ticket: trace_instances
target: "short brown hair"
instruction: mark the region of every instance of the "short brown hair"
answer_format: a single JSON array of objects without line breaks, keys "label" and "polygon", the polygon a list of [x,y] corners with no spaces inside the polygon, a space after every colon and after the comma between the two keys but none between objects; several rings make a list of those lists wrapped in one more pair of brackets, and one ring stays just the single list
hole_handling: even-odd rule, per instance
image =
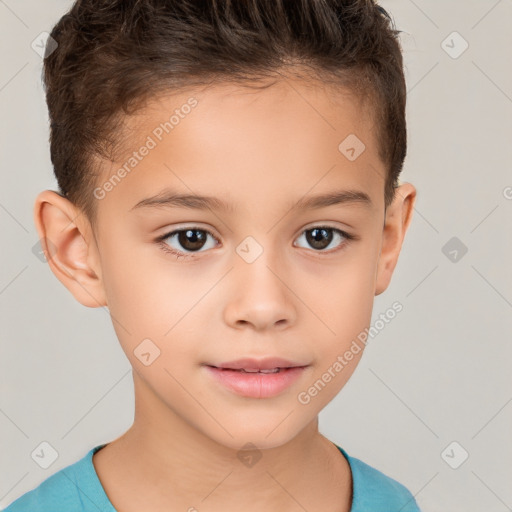
[{"label": "short brown hair", "polygon": [[94,224],[96,207],[92,192],[97,182],[93,156],[112,158],[119,134],[120,120],[143,106],[145,101],[160,93],[219,82],[229,82],[253,86],[262,79],[276,78],[284,72],[300,68],[307,70],[308,75],[339,87],[350,87],[358,96],[369,100],[377,127],[379,155],[387,170],[385,181],[385,206],[392,202],[406,153],[406,89],[400,44],[389,14],[372,0],[77,0],[53,28],[51,36],[59,46],[44,58],[44,82],[50,120],[50,153],[60,193],[81,209]]}]

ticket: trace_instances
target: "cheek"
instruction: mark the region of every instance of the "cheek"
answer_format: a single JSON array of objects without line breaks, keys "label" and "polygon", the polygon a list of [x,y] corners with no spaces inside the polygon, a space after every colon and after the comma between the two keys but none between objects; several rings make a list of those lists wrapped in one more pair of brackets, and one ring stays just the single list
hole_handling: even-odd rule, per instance
[{"label": "cheek", "polygon": [[316,407],[321,407],[329,402],[342,388],[356,368],[363,354],[365,345],[363,340],[367,329],[371,322],[375,285],[375,274],[378,252],[376,246],[360,248],[340,260],[340,264],[330,268],[331,280],[324,279],[320,290],[313,295],[309,292],[308,299],[317,306],[316,312],[324,324],[316,320],[322,335],[317,337],[317,363],[314,376],[311,380],[312,385],[311,394],[305,388],[306,399],[314,400]]},{"label": "cheek", "polygon": [[331,334],[332,341],[338,340],[341,344],[346,341],[346,337],[356,334],[358,330],[365,327],[370,322],[372,311],[375,287],[375,275],[378,251],[374,244],[365,244],[359,243],[348,250],[340,257],[327,262],[323,265],[315,264],[308,269],[301,269],[301,276],[297,276],[297,281],[300,285],[305,301],[313,307],[311,308],[326,325],[325,334]]},{"label": "cheek", "polygon": [[345,287],[333,286],[331,290],[325,289],[326,299],[332,299],[326,304],[325,317],[329,329],[322,329],[323,335],[315,337],[315,358],[316,362],[313,374],[304,387],[299,390],[296,398],[301,407],[305,407],[312,410],[317,414],[339,393],[350,378],[362,358],[365,349],[364,336],[371,321],[372,307],[372,294],[369,286],[364,287],[354,274],[346,277]]},{"label": "cheek", "polygon": [[176,292],[170,285],[169,280],[144,254],[146,248],[140,249],[123,244],[122,237],[109,239],[102,247],[102,275],[109,311],[111,315],[114,328],[123,348],[131,350],[144,339],[161,339],[163,335],[172,326],[174,306],[172,301],[176,300]]},{"label": "cheek", "polygon": [[[321,362],[319,370],[324,371],[328,367],[349,349],[371,322],[373,300],[372,288],[369,283],[365,283],[356,275],[352,274],[345,277],[343,284],[334,284],[324,289],[324,299],[325,303],[324,316],[328,329],[324,329],[325,333],[322,337],[321,353],[318,358]],[[350,365],[356,365],[363,352],[358,350],[358,355],[354,355]]]},{"label": "cheek", "polygon": [[158,247],[147,244],[131,247],[122,246],[122,241],[110,240],[102,249],[102,264],[103,278],[109,310],[114,328],[122,348],[134,367],[140,366],[140,362],[136,358],[139,352],[159,353],[154,365],[174,366],[198,349],[192,343],[200,343],[204,336],[204,332],[191,336],[204,313],[203,304],[200,300],[209,289],[212,278],[199,278],[195,272],[181,270],[176,263],[172,264],[166,259],[167,255],[158,253]]}]

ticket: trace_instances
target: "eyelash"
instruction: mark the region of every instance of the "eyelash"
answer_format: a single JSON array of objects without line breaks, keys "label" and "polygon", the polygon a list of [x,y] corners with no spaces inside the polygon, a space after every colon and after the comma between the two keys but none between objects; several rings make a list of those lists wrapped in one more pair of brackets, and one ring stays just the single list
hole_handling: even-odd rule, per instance
[{"label": "eyelash", "polygon": [[[195,230],[204,232],[208,234],[218,242],[220,242],[213,233],[207,229],[201,228],[198,226],[193,226],[181,229],[174,230],[158,237],[155,241],[166,252],[176,257],[176,259],[182,258],[185,259],[194,258],[196,253],[185,253],[179,252],[169,247],[169,245],[164,241],[172,236],[188,230]],[[323,250],[318,250],[310,249],[314,252],[321,254],[325,253],[328,254],[332,254],[342,250],[352,241],[359,238],[335,227],[322,225],[316,225],[302,231],[301,235],[308,231],[311,231],[315,229],[325,229],[332,230],[342,236],[345,240],[335,249],[327,251]],[[203,252],[205,251],[197,251],[197,253]]]}]

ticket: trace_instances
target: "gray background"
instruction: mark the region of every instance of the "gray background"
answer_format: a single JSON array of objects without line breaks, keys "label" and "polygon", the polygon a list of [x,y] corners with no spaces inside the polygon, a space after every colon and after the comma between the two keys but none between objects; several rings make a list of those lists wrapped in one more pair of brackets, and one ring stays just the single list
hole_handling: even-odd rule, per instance
[{"label": "gray background", "polygon": [[[408,102],[409,148],[402,179],[417,186],[418,198],[413,220],[390,288],[375,300],[374,320],[397,300],[403,304],[404,310],[369,342],[361,363],[345,388],[320,415],[321,431],[349,453],[393,477],[410,489],[424,512],[499,512],[512,509],[512,392],[510,367],[512,323],[512,69],[512,0],[478,0],[387,0],[380,3],[391,12],[400,31],[405,56]],[[2,242],[0,275],[1,341],[0,374],[0,504],[1,508],[54,473],[82,457],[92,446],[118,438],[132,424],[134,408],[131,368],[119,346],[106,309],[91,309],[81,306],[31,251],[38,240],[32,217],[34,198],[41,189],[56,188],[49,157],[47,114],[40,77],[42,60],[30,45],[43,31],[48,31],[69,6],[70,1],[0,0],[0,53],[1,160],[0,215]],[[47,469],[40,468],[29,455],[45,440],[58,451],[58,459]],[[454,261],[444,246],[454,236],[468,251]],[[455,59],[445,51],[460,53],[462,41],[453,31],[457,31],[470,47]],[[464,449],[470,456],[456,470],[449,466],[459,464]],[[455,440],[454,450],[444,451]]]}]

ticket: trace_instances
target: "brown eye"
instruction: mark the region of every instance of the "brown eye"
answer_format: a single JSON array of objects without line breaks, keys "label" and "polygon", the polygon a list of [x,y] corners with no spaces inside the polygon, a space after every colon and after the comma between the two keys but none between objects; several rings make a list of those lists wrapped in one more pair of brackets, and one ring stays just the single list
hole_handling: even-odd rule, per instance
[{"label": "brown eye", "polygon": [[300,238],[304,236],[309,247],[314,249],[318,252],[331,252],[326,250],[330,246],[333,239],[337,238],[339,242],[334,248],[337,248],[343,247],[350,240],[354,239],[355,237],[339,229],[327,226],[317,226],[303,231]]},{"label": "brown eye", "polygon": [[207,237],[204,230],[194,229],[186,229],[178,232],[178,237],[177,239],[180,245],[187,250],[194,251],[201,249],[204,245],[206,241]]},{"label": "brown eye", "polygon": [[212,238],[214,242],[218,240],[216,238],[210,231],[196,227],[186,228],[187,229],[175,230],[160,237],[159,237],[158,241],[164,249],[180,257],[186,257],[190,255],[189,253],[202,252],[201,249],[205,248],[207,249],[212,248],[213,245],[208,246],[208,237]]},{"label": "brown eye", "polygon": [[332,229],[328,228],[314,228],[306,231],[306,240],[313,248],[317,249],[322,250],[328,247],[333,238]]}]

